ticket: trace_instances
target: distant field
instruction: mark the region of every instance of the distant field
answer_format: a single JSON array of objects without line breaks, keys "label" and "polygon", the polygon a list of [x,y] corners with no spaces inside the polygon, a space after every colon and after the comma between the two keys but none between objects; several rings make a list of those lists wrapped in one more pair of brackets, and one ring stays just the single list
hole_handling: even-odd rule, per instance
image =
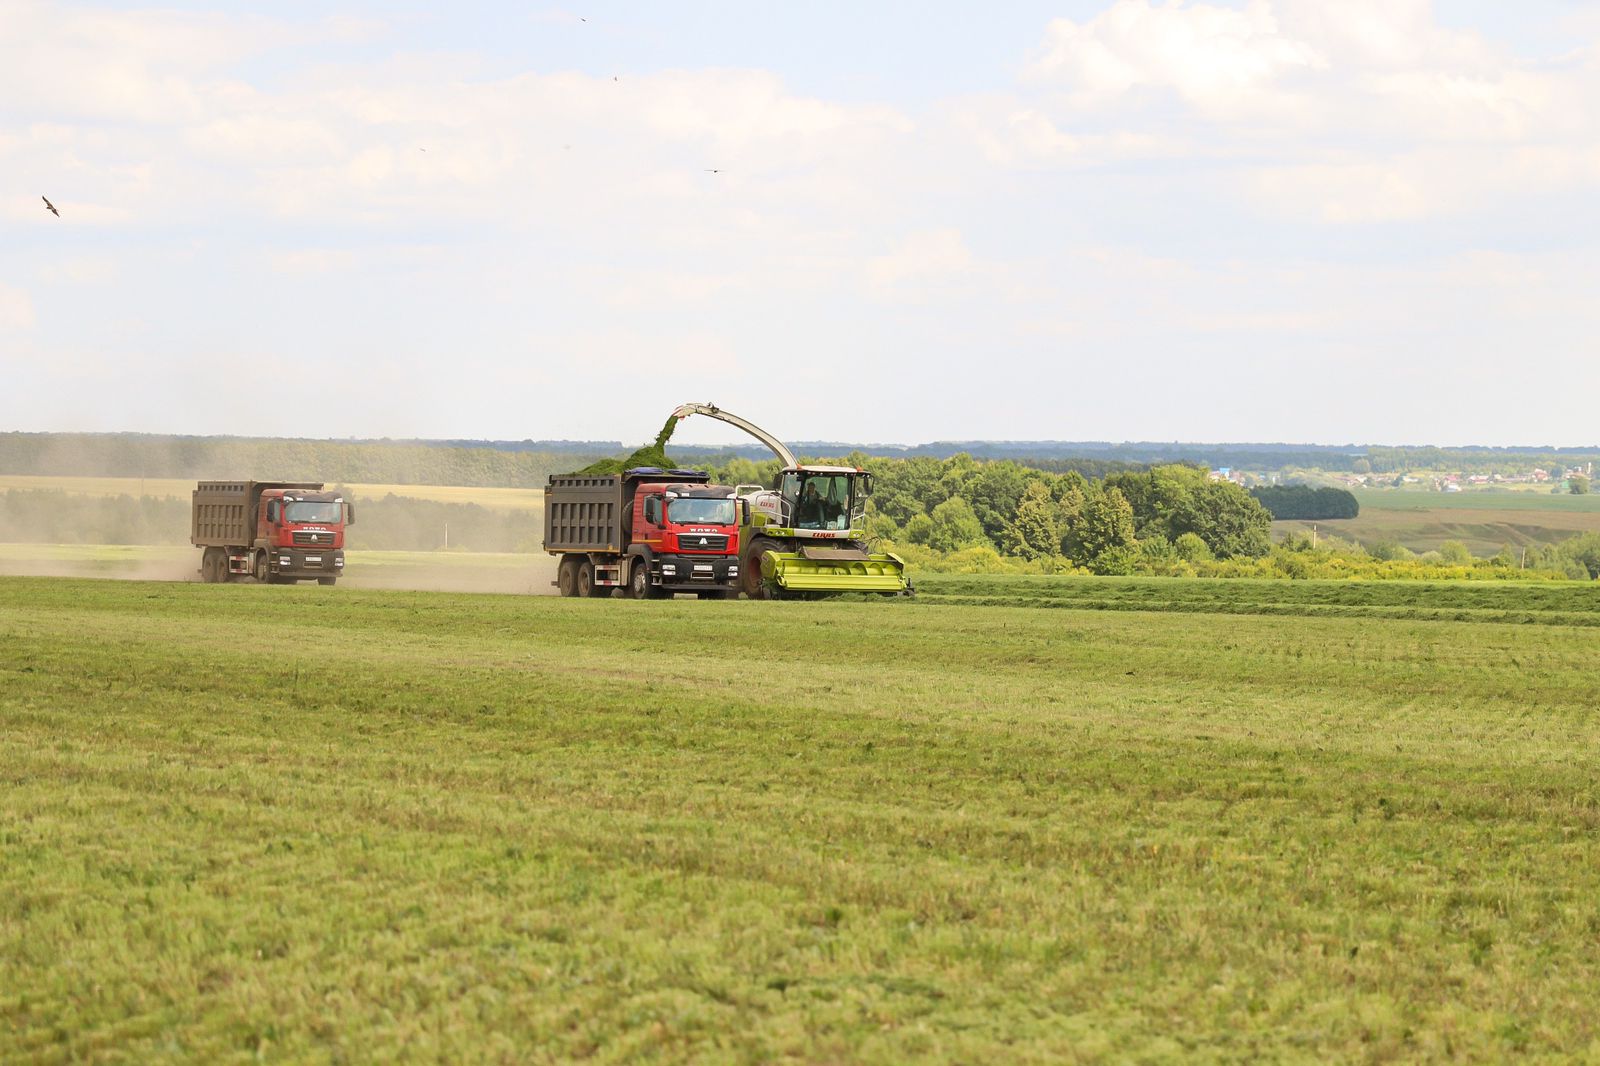
[{"label": "distant field", "polygon": [[[0,475],[0,492],[10,489],[58,491],[85,496],[115,496],[120,495],[188,499],[196,485],[194,479],[36,476],[28,475]],[[498,510],[543,510],[543,489],[351,483],[344,486],[357,498],[374,499],[390,494],[418,499],[449,503],[471,503]]]},{"label": "distant field", "polygon": [[1314,524],[1319,532],[1368,544],[1391,539],[1419,552],[1435,549],[1447,540],[1463,540],[1477,555],[1493,554],[1505,545],[1552,544],[1580,533],[1600,531],[1600,496],[1578,496],[1528,492],[1464,492],[1455,494],[1396,491],[1356,492],[1362,512],[1356,519],[1273,522],[1274,534],[1309,532]]},{"label": "distant field", "polygon": [[1555,494],[1546,490],[1465,491],[1458,493],[1359,490],[1354,493],[1362,510],[1414,510],[1523,511],[1600,514],[1600,494],[1574,495],[1569,493]]},{"label": "distant field", "polygon": [[[1589,587],[1378,585],[1365,605],[1325,583],[930,579],[926,600],[810,603],[618,602],[336,589],[0,578],[0,1061],[446,1061],[879,1062],[1587,1060],[1600,1048],[1600,721],[1594,713],[1594,629],[1561,624]],[[1538,625],[1394,617],[1468,591]],[[1204,593],[1285,608],[1273,618],[1164,602]],[[1021,608],[1059,592],[1102,602]]]}]

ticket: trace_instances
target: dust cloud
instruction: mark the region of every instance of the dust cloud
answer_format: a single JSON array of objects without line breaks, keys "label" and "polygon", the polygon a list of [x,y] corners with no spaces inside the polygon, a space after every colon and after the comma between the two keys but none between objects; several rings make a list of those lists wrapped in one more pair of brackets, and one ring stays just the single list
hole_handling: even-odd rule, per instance
[{"label": "dust cloud", "polygon": [[[359,551],[352,556],[338,587],[373,589],[538,595],[553,595],[557,561],[548,555],[500,555],[442,554],[438,561],[425,560],[422,553],[405,553],[398,559],[378,557],[364,561]],[[100,547],[91,551],[73,551],[75,547],[4,544],[0,546],[0,576],[87,578],[136,581],[200,582],[198,549],[135,548],[122,550]],[[235,582],[253,584],[253,579],[235,577]]]},{"label": "dust cloud", "polygon": [[145,581],[199,582],[198,551],[195,559],[182,560],[138,558],[88,559],[70,559],[20,556],[9,553],[0,556],[0,576],[87,578]]}]

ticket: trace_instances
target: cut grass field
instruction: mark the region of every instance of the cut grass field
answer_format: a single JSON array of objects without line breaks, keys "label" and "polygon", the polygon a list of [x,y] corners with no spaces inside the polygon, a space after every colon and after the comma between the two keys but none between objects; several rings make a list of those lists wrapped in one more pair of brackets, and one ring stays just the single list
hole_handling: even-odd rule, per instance
[{"label": "cut grass field", "polygon": [[[1047,599],[1049,584],[932,578],[922,602],[727,603],[595,601],[374,591],[9,578],[0,591],[0,1061],[431,1060],[881,1061],[1594,1057],[1600,1053],[1600,766],[1591,633],[1559,616],[1593,609],[1590,586],[1494,586],[1495,608],[1546,624],[1394,618],[1390,602],[1345,603],[1352,617],[1325,617],[1304,583],[1057,581],[1144,603],[1116,611],[993,605]],[[1163,608],[1160,591],[1248,587],[1279,616]],[[1440,588],[1366,585],[1425,607]]]},{"label": "cut grass field", "polygon": [[1308,534],[1314,524],[1319,532],[1370,545],[1382,541],[1395,541],[1417,552],[1432,550],[1449,540],[1460,540],[1479,555],[1492,555],[1504,546],[1549,545],[1586,532],[1600,532],[1600,495],[1583,496],[1557,495],[1548,492],[1480,491],[1451,494],[1402,491],[1357,491],[1360,513],[1356,519],[1274,522],[1275,537],[1288,532]]},{"label": "cut grass field", "polygon": [[[175,499],[189,499],[196,485],[195,479],[47,476],[0,474],[0,493],[9,490],[55,491],[84,496],[125,496]],[[543,510],[543,489],[392,484],[351,483],[344,485],[356,499],[373,500],[392,495],[435,502],[473,504],[496,510]]]}]

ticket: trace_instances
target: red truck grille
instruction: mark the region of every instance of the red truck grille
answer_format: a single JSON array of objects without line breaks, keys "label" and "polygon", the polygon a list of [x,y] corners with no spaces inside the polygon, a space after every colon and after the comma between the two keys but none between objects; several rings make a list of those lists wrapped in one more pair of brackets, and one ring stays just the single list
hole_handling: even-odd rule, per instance
[{"label": "red truck grille", "polygon": [[325,546],[330,547],[334,544],[335,534],[331,532],[317,531],[303,531],[297,530],[292,533],[292,543],[296,546],[305,546],[312,547]]},{"label": "red truck grille", "polygon": [[694,552],[712,552],[721,553],[726,551],[729,537],[724,534],[714,534],[684,533],[678,535],[678,543],[680,551]]}]

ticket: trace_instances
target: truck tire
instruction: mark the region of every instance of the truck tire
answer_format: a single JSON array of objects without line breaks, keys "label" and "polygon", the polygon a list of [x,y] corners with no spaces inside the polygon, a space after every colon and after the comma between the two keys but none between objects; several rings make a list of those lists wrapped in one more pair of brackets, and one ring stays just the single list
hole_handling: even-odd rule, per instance
[{"label": "truck tire", "polygon": [[728,590],[718,590],[699,591],[696,596],[701,600],[724,600],[729,598],[730,594]]},{"label": "truck tire", "polygon": [[209,547],[204,549],[201,562],[201,578],[204,583],[218,583],[222,580],[221,575],[221,568],[226,565],[220,549]]},{"label": "truck tire", "polygon": [[270,570],[269,555],[265,552],[258,552],[255,558],[253,569],[254,579],[261,584],[272,584],[272,577]]},{"label": "truck tire", "polygon": [[564,555],[558,565],[557,584],[558,593],[563,597],[573,597],[577,595],[577,575],[580,561],[569,555]]},{"label": "truck tire", "polygon": [[584,560],[577,566],[576,587],[576,595],[581,598],[587,598],[595,595],[595,587],[593,583],[593,569],[590,561]]},{"label": "truck tire", "polygon": [[316,579],[320,586],[331,587],[335,585],[336,581],[336,577],[320,577]]},{"label": "truck tire", "polygon": [[629,573],[629,583],[627,587],[627,594],[628,598],[640,600],[655,598],[658,590],[650,583],[649,562],[643,556],[635,559]]}]

